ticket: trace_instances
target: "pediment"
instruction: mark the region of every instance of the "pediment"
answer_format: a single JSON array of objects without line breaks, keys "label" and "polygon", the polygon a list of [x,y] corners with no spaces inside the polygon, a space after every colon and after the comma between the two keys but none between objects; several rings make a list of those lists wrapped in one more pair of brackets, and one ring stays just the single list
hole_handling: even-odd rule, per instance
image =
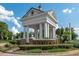
[{"label": "pediment", "polygon": [[43,13],[45,12],[39,9],[33,8],[32,8],[30,9],[29,10],[23,17],[23,18],[26,17],[36,15],[42,13]]}]

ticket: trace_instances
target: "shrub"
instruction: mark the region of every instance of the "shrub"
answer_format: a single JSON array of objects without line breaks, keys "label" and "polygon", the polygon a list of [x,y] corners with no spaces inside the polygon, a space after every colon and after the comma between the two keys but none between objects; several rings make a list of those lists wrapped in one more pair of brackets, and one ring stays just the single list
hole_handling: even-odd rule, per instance
[{"label": "shrub", "polygon": [[57,48],[72,48],[73,46],[73,44],[62,44],[57,46],[59,47]]},{"label": "shrub", "polygon": [[74,44],[73,47],[78,48],[79,48],[79,44]]},{"label": "shrub", "polygon": [[79,48],[79,40],[73,40],[66,43],[71,44],[73,44],[74,49],[75,48]]},{"label": "shrub", "polygon": [[0,47],[0,51],[5,52],[10,49],[11,49],[12,45],[11,47],[11,44],[8,43],[3,46],[5,47]]},{"label": "shrub", "polygon": [[8,44],[6,44],[5,47],[10,47],[10,45]]},{"label": "shrub", "polygon": [[48,52],[63,52],[68,50],[64,48],[60,49],[62,48],[60,48],[56,49],[49,49]]},{"label": "shrub", "polygon": [[14,48],[14,45],[13,45],[9,43],[8,42],[5,46],[5,48],[10,48],[8,49]]},{"label": "shrub", "polygon": [[15,40],[9,40],[9,43],[13,44],[17,44],[17,41]]}]

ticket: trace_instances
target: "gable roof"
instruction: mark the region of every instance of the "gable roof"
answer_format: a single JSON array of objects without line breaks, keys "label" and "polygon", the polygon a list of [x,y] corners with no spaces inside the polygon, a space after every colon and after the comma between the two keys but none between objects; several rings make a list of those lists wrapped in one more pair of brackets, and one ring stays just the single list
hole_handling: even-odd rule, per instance
[{"label": "gable roof", "polygon": [[32,10],[36,10],[41,12],[44,13],[44,11],[36,8],[31,7],[33,8],[30,8],[28,12],[22,17],[23,19],[26,15],[27,16],[28,13]]}]

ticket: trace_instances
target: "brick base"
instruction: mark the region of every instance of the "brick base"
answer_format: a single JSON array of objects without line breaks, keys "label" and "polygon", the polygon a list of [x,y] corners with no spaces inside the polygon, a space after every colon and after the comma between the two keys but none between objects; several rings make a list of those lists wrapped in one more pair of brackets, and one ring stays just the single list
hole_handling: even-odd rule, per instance
[{"label": "brick base", "polygon": [[31,42],[27,43],[26,42],[26,41],[27,40],[23,39],[18,41],[19,43],[20,44],[39,44],[43,45],[46,44],[44,45],[49,44],[57,44],[59,42],[56,40],[52,40],[48,39],[38,40],[40,39],[36,40],[30,39],[29,41]]},{"label": "brick base", "polygon": [[44,45],[45,44],[56,44],[57,42],[57,40],[47,40],[49,39],[41,40],[34,40],[30,39],[30,44],[40,44]]}]

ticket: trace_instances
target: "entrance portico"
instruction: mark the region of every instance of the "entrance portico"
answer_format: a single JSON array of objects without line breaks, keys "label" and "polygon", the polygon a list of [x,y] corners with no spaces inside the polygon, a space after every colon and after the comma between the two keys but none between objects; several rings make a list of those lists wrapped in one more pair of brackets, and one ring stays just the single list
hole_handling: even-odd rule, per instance
[{"label": "entrance portico", "polygon": [[[52,39],[52,40],[56,39],[55,28],[56,30],[56,23],[57,23],[55,18],[52,14],[54,13],[51,11],[50,11],[46,13],[39,9],[34,8],[30,9],[30,10],[27,15],[28,16],[24,15],[26,16],[23,16],[22,20],[23,18],[22,22],[24,27],[24,38],[25,38],[27,43],[29,43],[30,36],[29,35],[29,29],[32,28],[34,30],[33,35],[33,37],[37,40],[41,40],[45,39],[49,40]],[[31,14],[31,12],[32,12],[32,13]]]},{"label": "entrance portico", "polygon": [[[30,38],[29,35],[29,28],[33,28],[34,30],[34,35],[35,39],[55,39],[55,28],[53,27],[51,27],[51,25],[47,23],[42,23],[38,24],[30,25],[23,28],[27,29],[25,30],[24,34],[24,38],[28,39],[25,41],[29,42],[28,38],[29,39]],[[25,34],[26,33],[27,31],[27,34]]]}]

